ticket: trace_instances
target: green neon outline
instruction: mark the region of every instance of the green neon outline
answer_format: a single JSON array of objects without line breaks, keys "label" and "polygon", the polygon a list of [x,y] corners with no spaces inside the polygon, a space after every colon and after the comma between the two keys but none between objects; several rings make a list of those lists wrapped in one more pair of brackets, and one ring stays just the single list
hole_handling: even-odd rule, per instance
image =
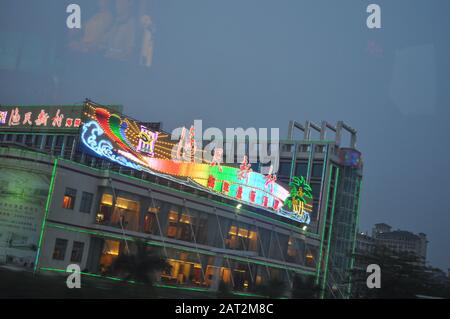
[{"label": "green neon outline", "polygon": [[328,273],[328,262],[330,249],[331,239],[332,230],[333,228],[334,214],[336,198],[336,194],[338,186],[339,176],[340,172],[340,168],[337,166],[335,166],[337,170],[334,185],[333,195],[332,208],[330,222],[330,226],[328,234],[327,247],[327,251],[325,259],[325,268],[324,275],[322,283],[321,295],[321,299],[323,299],[325,291],[325,287]]},{"label": "green neon outline", "polygon": [[351,294],[352,282],[352,272],[354,265],[355,258],[356,242],[356,238],[358,230],[359,223],[359,219],[361,192],[362,179],[360,177],[358,184],[358,196],[356,212],[355,230],[354,232],[353,243],[351,259],[350,266],[349,282],[347,290],[348,295],[348,299],[349,298]]},{"label": "green neon outline", "polygon": [[[173,289],[189,291],[204,292],[211,292],[211,290],[206,288],[186,287],[176,286],[164,284],[155,283],[154,286],[158,288]],[[125,282],[133,284],[140,284],[135,281],[131,280],[128,281],[118,277],[106,276],[98,274],[85,272],[80,272],[80,274],[90,277],[106,279],[114,281]],[[64,269],[62,269],[47,267],[42,267],[38,270],[53,272],[62,273],[72,273]],[[255,297],[266,298],[267,296],[260,295],[251,293],[235,292],[230,292],[234,295],[240,296]]]},{"label": "green neon outline", "polygon": [[55,158],[54,162],[53,167],[50,184],[43,218],[41,225],[41,228],[39,240],[36,255],[35,261],[34,268],[33,272],[35,273],[37,271],[39,260],[44,234],[44,232],[51,202],[53,194],[55,181],[56,173],[58,162],[58,158]]}]

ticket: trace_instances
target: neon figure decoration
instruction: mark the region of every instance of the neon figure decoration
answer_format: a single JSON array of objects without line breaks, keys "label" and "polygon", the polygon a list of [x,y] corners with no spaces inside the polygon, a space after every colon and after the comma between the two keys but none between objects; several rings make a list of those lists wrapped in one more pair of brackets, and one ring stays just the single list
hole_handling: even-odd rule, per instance
[{"label": "neon figure decoration", "polygon": [[[106,109],[88,104],[85,122],[81,131],[81,140],[83,145],[98,156],[127,167],[153,174],[161,174],[175,178],[184,183],[188,182],[203,189],[240,202],[269,210],[278,215],[304,223],[309,223],[309,213],[312,209],[312,205],[302,205],[304,213],[300,214],[290,207],[283,207],[290,195],[289,191],[276,182],[276,176],[271,174],[267,176],[251,170],[246,155],[239,168],[219,164],[219,149],[215,163],[192,161],[195,155],[193,142],[194,136],[192,128],[187,135],[187,130],[179,142],[170,140],[168,134],[161,132],[154,132],[142,125],[130,119],[110,112]],[[180,149],[179,145],[187,146],[189,156],[184,161],[178,157]]]},{"label": "neon figure decoration", "polygon": [[299,177],[293,177],[292,181],[289,185],[291,188],[289,197],[285,201],[285,205],[293,211],[299,218],[303,218],[303,216],[306,212],[305,206],[311,202],[312,198],[312,189],[303,176]]}]

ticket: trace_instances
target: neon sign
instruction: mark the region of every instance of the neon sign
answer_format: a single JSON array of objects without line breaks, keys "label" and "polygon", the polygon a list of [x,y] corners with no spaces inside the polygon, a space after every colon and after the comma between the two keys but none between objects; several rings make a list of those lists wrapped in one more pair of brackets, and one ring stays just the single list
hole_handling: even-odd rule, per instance
[{"label": "neon sign", "polygon": [[289,185],[292,188],[288,197],[285,201],[286,206],[292,210],[300,219],[304,218],[304,215],[307,214],[307,206],[310,206],[310,202],[312,201],[312,189],[303,176],[299,177],[293,177],[292,183],[291,181]]},{"label": "neon sign", "polygon": [[6,124],[7,117],[8,113],[8,111],[0,111],[0,124]]},{"label": "neon sign", "polygon": [[112,113],[106,109],[87,104],[86,119],[81,131],[81,143],[89,150],[99,156],[121,165],[134,169],[158,175],[163,175],[180,181],[246,204],[269,210],[278,215],[304,223],[310,223],[309,214],[312,210],[312,206],[308,203],[304,203],[300,212],[297,206],[286,206],[292,193],[276,182],[276,176],[270,172],[266,175],[253,171],[251,165],[245,157],[239,167],[221,165],[219,160],[224,150],[220,149],[215,150],[212,162],[196,161],[197,146],[195,145],[193,128],[183,131],[180,141],[171,141],[166,133],[153,131],[131,119]]},{"label": "neon sign", "polygon": [[81,117],[82,113],[82,106],[64,107],[60,107],[50,106],[46,107],[18,106],[8,107],[8,110],[0,110],[0,128],[14,129],[33,128],[45,129],[48,128],[54,129],[69,128],[77,128],[81,127],[82,123]]}]

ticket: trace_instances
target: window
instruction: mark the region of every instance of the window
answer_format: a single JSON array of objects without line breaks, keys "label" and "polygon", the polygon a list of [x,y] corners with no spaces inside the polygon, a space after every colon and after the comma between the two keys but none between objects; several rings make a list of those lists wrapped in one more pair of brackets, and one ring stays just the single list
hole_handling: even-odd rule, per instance
[{"label": "window", "polygon": [[306,163],[297,163],[295,171],[295,175],[298,176],[302,176],[306,177],[307,176],[308,164]]},{"label": "window", "polygon": [[[197,224],[198,220],[196,211],[189,209],[190,210],[184,209],[181,213],[181,207],[173,205],[168,214],[169,221],[167,229],[167,237],[173,238],[185,241],[194,241],[194,234],[197,230]],[[206,230],[206,221],[202,220],[201,230],[203,235]],[[201,240],[204,241],[203,237]]]},{"label": "window", "polygon": [[66,142],[66,147],[70,149],[73,147],[74,140],[75,140],[74,136],[68,136]]},{"label": "window", "polygon": [[178,212],[172,208],[169,212],[169,213],[168,217],[169,221],[167,232],[167,237],[171,238],[175,238],[177,233],[178,216]]},{"label": "window", "polygon": [[107,224],[111,221],[112,213],[112,209],[113,199],[112,195],[108,194],[103,194],[100,204],[100,207],[96,217],[96,222],[100,224]]},{"label": "window", "polygon": [[80,212],[90,214],[93,200],[93,193],[83,192],[82,195],[80,207]]},{"label": "window", "polygon": [[295,246],[295,238],[290,237],[288,243],[287,256],[288,261],[295,261],[296,258],[298,254],[298,252]]},{"label": "window", "polygon": [[194,237],[192,232],[195,228],[196,222],[196,218],[186,214],[181,214],[179,221],[178,230],[178,239],[186,241],[193,241]]},{"label": "window", "polygon": [[73,244],[71,256],[71,262],[81,262],[83,254],[84,244],[83,242],[74,241]]},{"label": "window", "polygon": [[286,162],[281,162],[280,164],[279,173],[278,173],[279,175],[288,177],[290,176],[291,164],[292,163]]},{"label": "window", "polygon": [[28,146],[32,146],[33,139],[33,135],[26,135],[25,140],[25,144]]},{"label": "window", "polygon": [[249,230],[243,227],[231,226],[228,234],[227,245],[230,249],[244,250],[257,251],[257,232]]},{"label": "window", "polygon": [[64,140],[64,136],[58,136],[56,137],[56,141],[55,145],[57,148],[61,148],[63,144]]},{"label": "window", "polygon": [[317,251],[317,249],[311,246],[307,245],[306,247],[305,254],[305,265],[308,267],[316,267]]},{"label": "window", "polygon": [[63,208],[73,210],[75,205],[76,195],[77,191],[75,190],[77,189],[67,188],[66,189],[63,201]]},{"label": "window", "polygon": [[65,239],[56,238],[53,254],[53,259],[56,260],[63,260],[65,259],[65,255],[68,243],[69,242]]},{"label": "window", "polygon": [[43,137],[42,135],[37,135],[35,139],[34,145],[36,146],[34,147],[40,148],[42,143]]},{"label": "window", "polygon": [[104,240],[103,248],[99,263],[100,267],[100,272],[104,272],[108,270],[111,265],[114,261],[119,255],[123,247],[121,247],[122,245],[120,241],[114,240]]},{"label": "window", "polygon": [[160,204],[155,202],[155,206],[151,205],[150,205],[144,218],[144,232],[147,233],[153,233],[153,234],[157,233],[158,227],[157,215],[160,211]]},{"label": "window", "polygon": [[204,244],[207,242],[208,233],[207,232],[208,220],[208,216],[205,214],[199,214],[198,223],[197,228],[195,233],[196,235],[196,239],[197,243]]},{"label": "window", "polygon": [[139,211],[140,207],[139,202],[119,196],[115,202],[115,204],[113,207],[113,196],[110,194],[103,194],[100,205],[100,210],[97,214],[96,218],[96,222],[102,224],[106,224],[110,226],[117,227],[122,227],[125,229],[137,231],[139,222]]},{"label": "window", "polygon": [[24,141],[24,135],[17,135],[16,140],[17,143],[23,143]]},{"label": "window", "polygon": [[319,199],[320,195],[321,185],[321,183],[317,182],[312,182],[310,185],[312,189],[312,193],[313,199]]},{"label": "window", "polygon": [[290,144],[283,144],[282,147],[282,152],[291,152],[292,145]]},{"label": "window", "polygon": [[53,136],[51,135],[47,135],[49,136],[46,136],[45,148],[47,149],[51,149],[53,141]]},{"label": "window", "polygon": [[312,177],[320,177],[322,176],[323,164],[319,163],[314,163],[312,169]]}]

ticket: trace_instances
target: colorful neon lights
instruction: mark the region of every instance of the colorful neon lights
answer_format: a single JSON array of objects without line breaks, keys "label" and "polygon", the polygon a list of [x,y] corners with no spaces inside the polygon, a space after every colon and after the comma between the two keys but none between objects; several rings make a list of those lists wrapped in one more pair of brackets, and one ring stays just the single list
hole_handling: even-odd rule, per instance
[{"label": "colorful neon lights", "polygon": [[303,176],[299,177],[294,177],[291,183],[289,184],[291,188],[290,195],[285,201],[286,206],[292,210],[296,214],[301,218],[305,214],[306,210],[305,206],[312,200],[312,189]]},{"label": "colorful neon lights", "polygon": [[8,111],[0,111],[0,124],[6,124],[7,117],[8,113]]},{"label": "colorful neon lights", "polygon": [[[276,182],[276,176],[272,174],[265,175],[252,171],[251,166],[245,156],[239,168],[220,165],[219,155],[223,155],[219,149],[214,164],[194,161],[195,150],[194,131],[189,129],[189,137],[184,137],[178,142],[172,142],[161,137],[161,133],[152,131],[134,121],[116,114],[111,114],[107,109],[90,106],[87,117],[91,119],[84,124],[81,134],[81,140],[84,146],[99,156],[124,166],[137,170],[168,175],[185,180],[188,179],[201,187],[224,196],[252,205],[271,210],[281,216],[305,223],[309,223],[309,216],[312,206],[296,199],[287,201],[290,205],[289,210],[283,209],[283,205],[289,196],[290,192]],[[187,160],[172,159],[172,153],[176,158],[180,150],[180,144],[187,155]],[[185,129],[184,135],[188,135]]]}]

